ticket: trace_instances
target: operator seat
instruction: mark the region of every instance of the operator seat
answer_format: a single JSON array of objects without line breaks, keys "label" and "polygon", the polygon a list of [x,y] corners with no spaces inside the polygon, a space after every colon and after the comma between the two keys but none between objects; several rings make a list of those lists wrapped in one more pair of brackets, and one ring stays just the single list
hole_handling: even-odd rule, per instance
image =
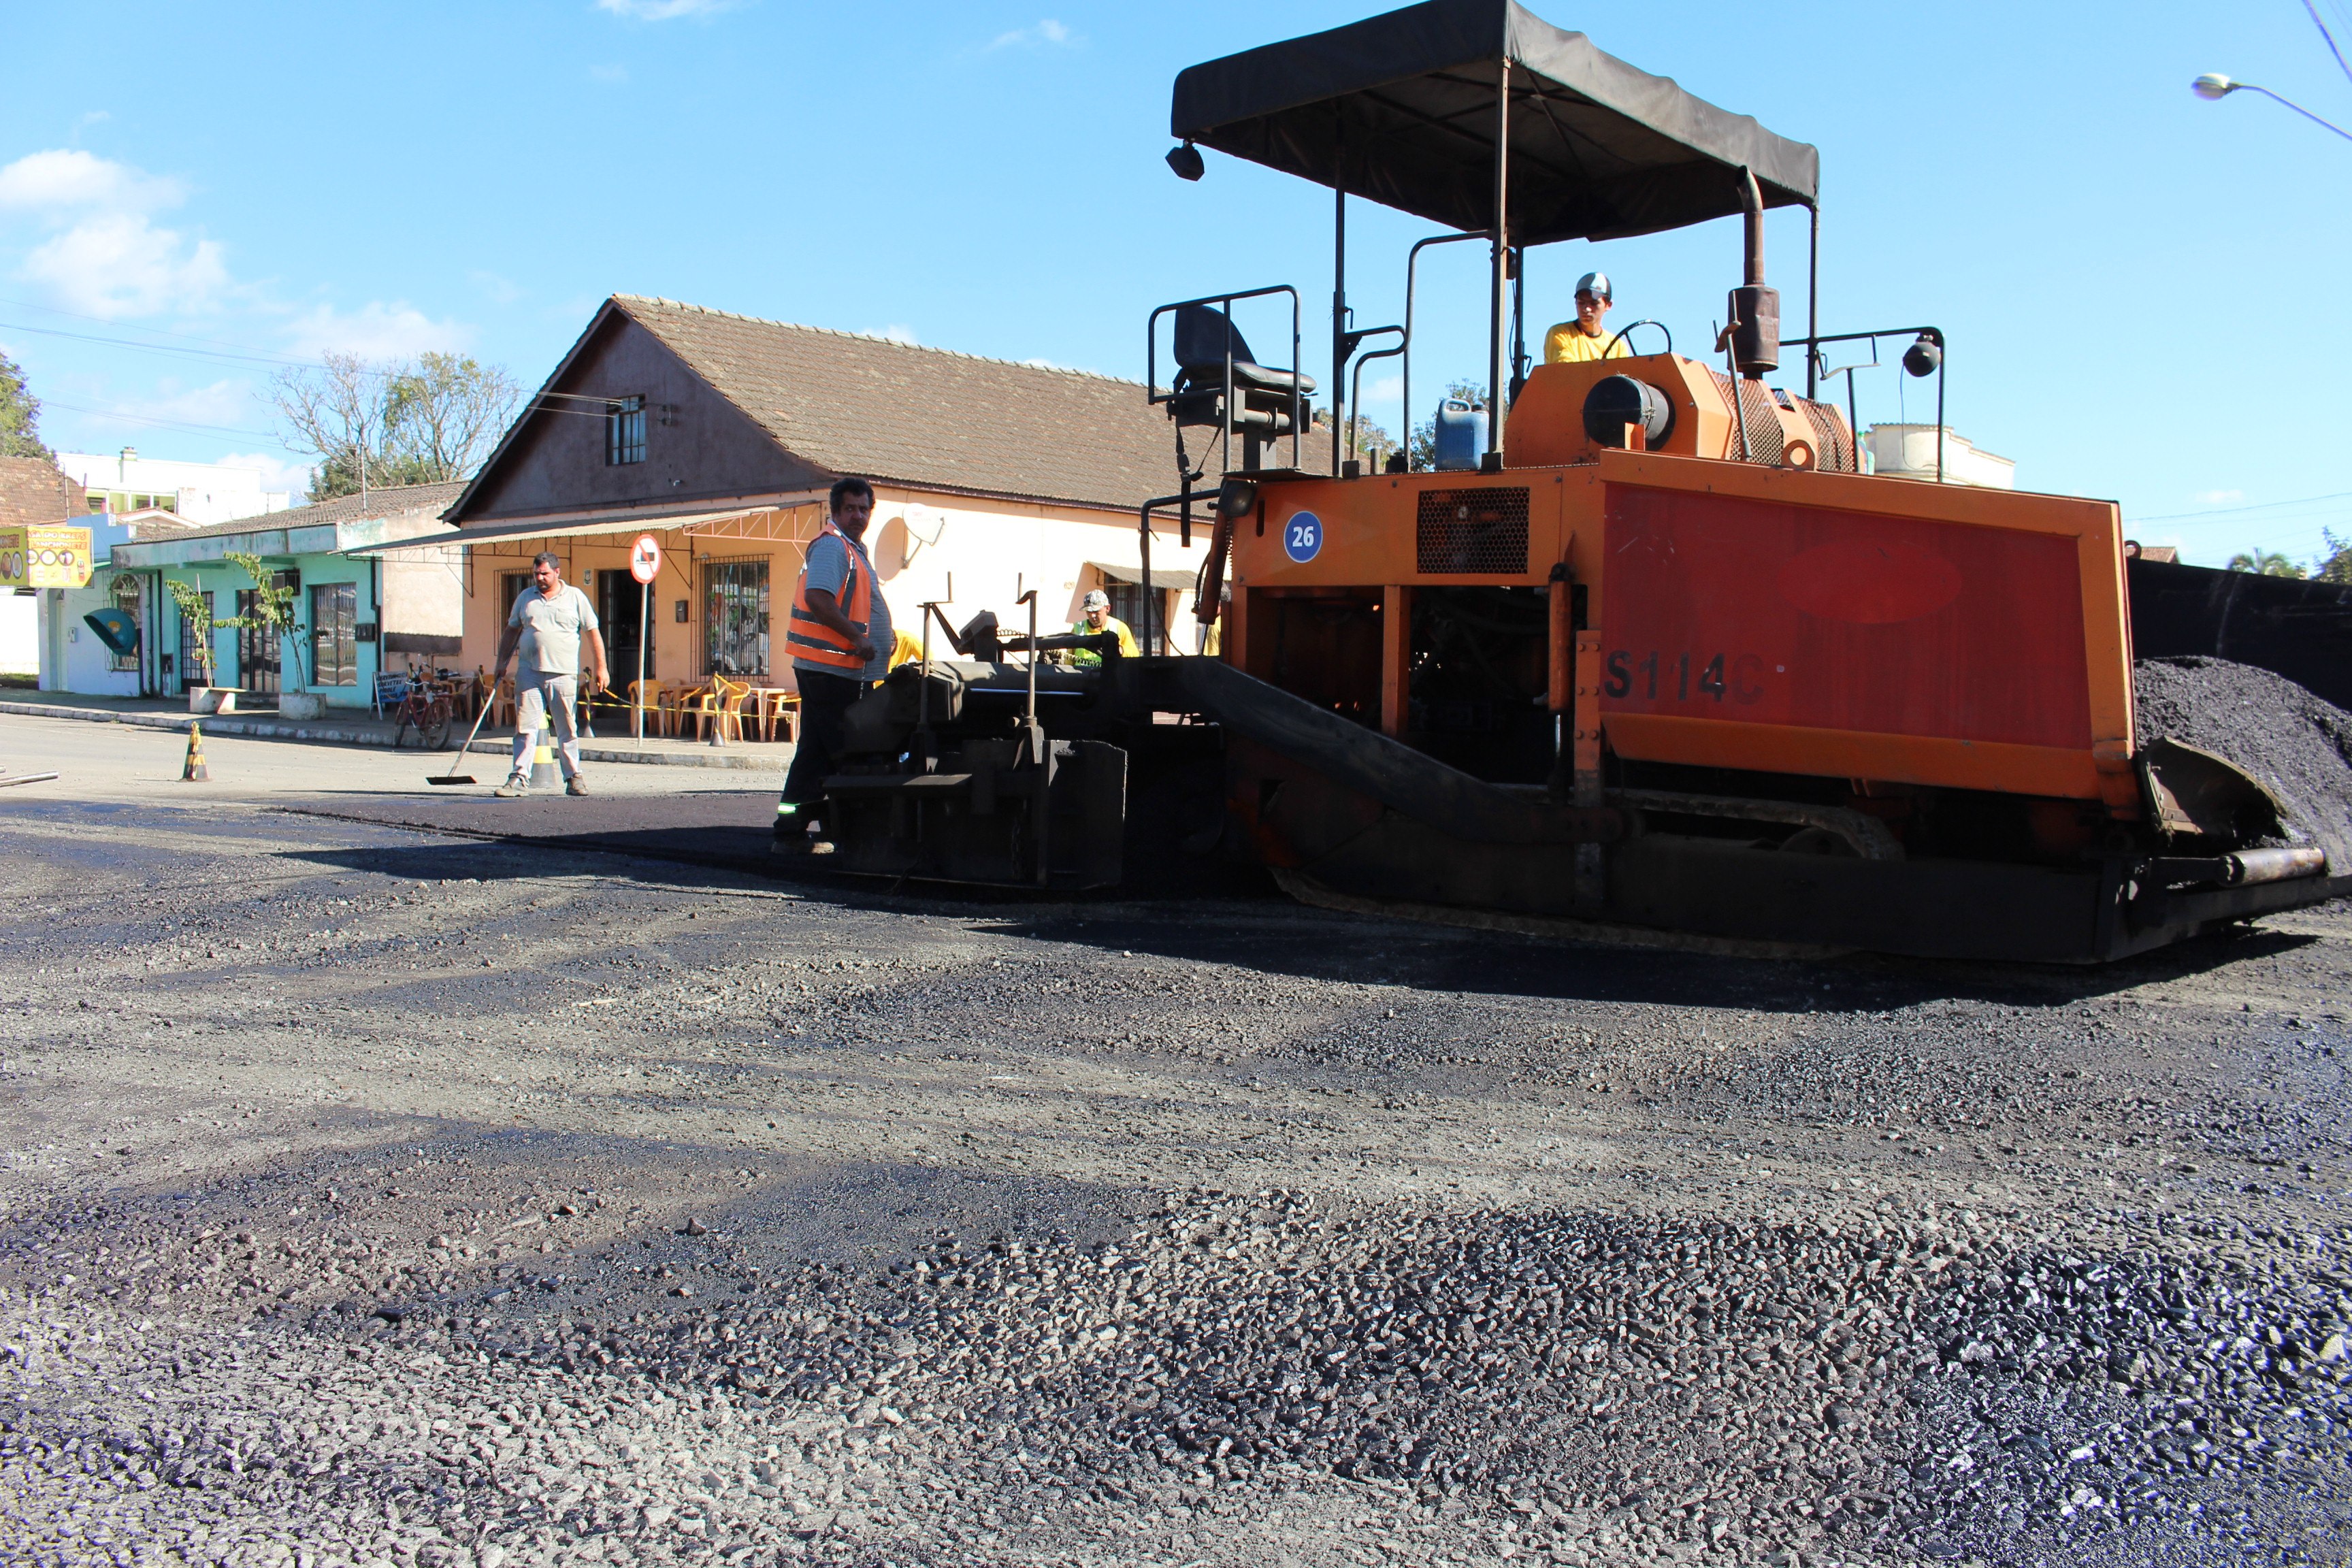
[{"label": "operator seat", "polygon": [[1230,353],[1232,382],[1237,406],[1233,412],[1231,427],[1244,437],[1245,467],[1255,469],[1257,450],[1263,441],[1291,435],[1293,393],[1303,401],[1317,390],[1314,379],[1297,371],[1269,368],[1255,363],[1247,343],[1223,310],[1198,304],[1179,307],[1173,321],[1173,349],[1178,369],[1169,401],[1170,416],[1181,426],[1223,427],[1226,423],[1223,399]]}]

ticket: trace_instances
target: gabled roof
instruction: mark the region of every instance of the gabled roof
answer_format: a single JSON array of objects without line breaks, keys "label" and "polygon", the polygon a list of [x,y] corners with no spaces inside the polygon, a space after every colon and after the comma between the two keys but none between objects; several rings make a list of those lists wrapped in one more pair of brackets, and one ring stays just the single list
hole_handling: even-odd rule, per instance
[{"label": "gabled roof", "polygon": [[993,359],[847,332],[756,318],[657,298],[619,294],[610,298],[476,478],[475,484],[498,467],[541,402],[563,392],[567,371],[616,313],[642,327],[792,457],[835,476],[852,475],[917,489],[1128,510],[1175,488],[1173,434],[1162,413],[1148,405],[1142,384],[1088,372]]},{"label": "gabled roof", "polygon": [[301,529],[324,524],[405,518],[416,513],[436,516],[454,502],[466,488],[464,480],[439,483],[369,489],[364,497],[355,492],[321,502],[256,515],[226,522],[173,531],[169,538],[203,539],[268,531]]},{"label": "gabled roof", "polygon": [[52,459],[38,458],[0,458],[0,526],[62,524],[89,511],[83,489],[60,471]]}]

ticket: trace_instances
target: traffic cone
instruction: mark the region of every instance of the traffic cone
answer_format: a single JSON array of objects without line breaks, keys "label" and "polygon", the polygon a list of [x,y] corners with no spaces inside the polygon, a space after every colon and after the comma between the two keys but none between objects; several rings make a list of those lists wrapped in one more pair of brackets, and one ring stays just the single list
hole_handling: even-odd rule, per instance
[{"label": "traffic cone", "polygon": [[555,787],[562,783],[554,761],[551,746],[542,738],[536,745],[530,777],[530,784],[532,788]]},{"label": "traffic cone", "polygon": [[200,727],[192,721],[181,782],[209,782],[209,774],[202,751]]}]

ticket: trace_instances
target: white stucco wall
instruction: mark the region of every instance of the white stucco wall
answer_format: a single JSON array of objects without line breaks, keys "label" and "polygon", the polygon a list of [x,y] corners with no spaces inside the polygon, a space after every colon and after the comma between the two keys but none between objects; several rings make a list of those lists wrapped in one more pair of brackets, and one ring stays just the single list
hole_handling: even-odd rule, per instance
[{"label": "white stucco wall", "polygon": [[0,675],[37,675],[39,665],[38,595],[0,588]]}]

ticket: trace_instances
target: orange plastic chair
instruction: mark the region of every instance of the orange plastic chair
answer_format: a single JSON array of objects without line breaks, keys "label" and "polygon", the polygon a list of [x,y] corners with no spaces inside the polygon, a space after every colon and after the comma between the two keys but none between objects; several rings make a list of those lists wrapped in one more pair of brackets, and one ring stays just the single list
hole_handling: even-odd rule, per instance
[{"label": "orange plastic chair", "polygon": [[666,734],[666,688],[660,680],[630,681],[627,687],[631,709],[644,710],[646,732],[650,735]]},{"label": "orange plastic chair", "polygon": [[688,687],[676,689],[663,689],[657,698],[658,709],[662,721],[662,731],[666,736],[683,733],[697,704],[707,693],[707,687]]},{"label": "orange plastic chair", "polygon": [[695,720],[696,739],[704,740],[714,730],[723,742],[730,737],[737,742],[741,742],[746,705],[751,701],[752,689],[749,684],[714,674],[710,688],[699,695],[691,711]]},{"label": "orange plastic chair", "polygon": [[761,734],[768,742],[777,742],[779,728],[783,731],[782,738],[789,741],[797,739],[799,696],[798,691],[769,687],[758,692],[759,704],[758,716]]},{"label": "orange plastic chair", "polygon": [[517,700],[513,677],[504,677],[498,681],[489,700],[491,704],[490,721],[493,725],[511,727],[515,720]]}]

